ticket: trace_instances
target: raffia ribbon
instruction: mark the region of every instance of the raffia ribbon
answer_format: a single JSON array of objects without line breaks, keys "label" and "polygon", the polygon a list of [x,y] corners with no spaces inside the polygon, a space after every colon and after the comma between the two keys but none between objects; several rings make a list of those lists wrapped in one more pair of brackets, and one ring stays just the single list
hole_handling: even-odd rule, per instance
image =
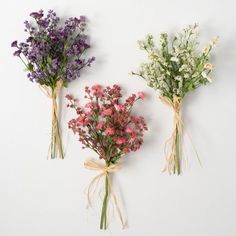
[{"label": "raffia ribbon", "polygon": [[[177,159],[176,152],[176,148],[178,148],[176,145],[176,138],[180,138],[178,139],[181,144],[183,123],[180,116],[181,101],[181,97],[173,96],[173,102],[170,98],[166,97],[160,97],[161,101],[172,109],[174,113],[173,124],[174,128],[170,137],[166,142],[165,146],[166,160],[166,165],[163,170],[164,171],[168,170],[169,174],[174,173],[177,171],[178,175],[180,172],[180,159]],[[178,137],[177,136],[178,133]]]},{"label": "raffia ribbon", "polygon": [[118,164],[113,164],[109,166],[96,162],[98,161],[93,160],[89,160],[85,162],[84,165],[85,168],[90,170],[101,171],[101,173],[95,176],[89,184],[87,191],[87,197],[88,205],[91,206],[91,191],[95,184],[95,188],[97,188],[97,186],[99,183],[100,179],[107,176],[108,180],[108,183],[109,191],[111,194],[116,211],[121,224],[123,229],[124,229],[126,225],[124,220],[120,209],[118,203],[117,198],[115,194],[112,190],[110,175],[108,174],[115,172],[116,172],[121,169],[121,164],[117,163]]},{"label": "raffia ribbon", "polygon": [[[180,111],[182,103],[182,99],[177,96],[173,96],[173,102],[170,98],[166,97],[160,97],[161,101],[172,109],[174,113],[173,124],[174,128],[172,133],[170,137],[166,142],[165,146],[166,160],[167,163],[163,170],[164,171],[168,170],[169,174],[171,174],[176,172],[180,175],[181,155],[182,141],[183,129],[184,125],[180,115]],[[195,147],[193,144],[192,139],[189,133],[186,133],[188,136],[194,150],[197,158],[200,165],[201,167],[201,162]],[[176,152],[176,148],[178,148],[179,155],[178,159],[177,160]],[[179,147],[176,146],[176,138],[178,138],[179,146]]]},{"label": "raffia ribbon", "polygon": [[[52,89],[45,85],[41,85],[39,86],[41,90],[45,95],[51,99],[52,99],[52,138],[51,142],[54,143],[53,141],[55,141],[56,149],[58,150],[60,158],[64,158],[64,154],[63,153],[61,139],[59,131],[58,119],[57,112],[57,100],[56,102],[57,96],[58,94],[63,85],[63,80],[58,80],[54,89]],[[51,144],[50,149],[52,152],[53,147]]]}]

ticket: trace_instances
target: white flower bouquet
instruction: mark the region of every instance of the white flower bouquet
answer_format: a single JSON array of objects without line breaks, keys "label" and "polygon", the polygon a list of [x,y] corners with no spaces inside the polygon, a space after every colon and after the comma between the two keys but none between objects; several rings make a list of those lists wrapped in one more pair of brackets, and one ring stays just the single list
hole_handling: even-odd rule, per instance
[{"label": "white flower bouquet", "polygon": [[138,75],[147,81],[148,85],[158,91],[163,102],[173,109],[174,115],[174,129],[170,139],[167,140],[166,147],[166,157],[167,163],[164,170],[166,170],[171,174],[180,174],[182,170],[182,135],[183,125],[180,113],[181,106],[183,99],[187,93],[195,90],[201,85],[205,85],[212,81],[210,75],[213,69],[213,66],[210,62],[210,53],[215,46],[218,38],[214,38],[202,51],[198,51],[198,25],[194,24],[184,28],[181,33],[177,33],[171,40],[166,32],[160,35],[160,46],[156,47],[153,36],[149,35],[146,36],[145,40],[138,41],[140,48],[141,49],[146,51],[148,55],[148,60],[146,63],[142,63],[139,72],[132,72],[133,75]]}]

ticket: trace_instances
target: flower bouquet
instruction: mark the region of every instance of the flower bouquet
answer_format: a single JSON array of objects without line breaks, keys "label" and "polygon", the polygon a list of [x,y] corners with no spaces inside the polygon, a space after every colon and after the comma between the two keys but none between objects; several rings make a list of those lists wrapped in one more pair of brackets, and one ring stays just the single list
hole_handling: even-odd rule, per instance
[{"label": "flower bouquet", "polygon": [[103,177],[105,178],[105,192],[102,209],[100,225],[100,229],[107,229],[107,208],[110,195],[112,197],[119,217],[123,226],[125,225],[115,196],[111,187],[111,183],[110,174],[117,171],[121,168],[120,159],[129,152],[138,150],[143,142],[143,133],[147,128],[144,118],[141,116],[136,116],[132,114],[132,109],[135,102],[140,99],[144,99],[144,93],[139,91],[138,95],[133,94],[122,103],[121,98],[122,98],[121,89],[117,84],[112,87],[103,88],[99,85],[95,85],[90,88],[86,86],[85,91],[85,98],[90,101],[83,106],[78,106],[76,100],[70,95],[66,96],[69,102],[68,107],[74,108],[77,114],[76,118],[70,120],[68,124],[69,128],[73,130],[74,134],[79,136],[79,141],[83,144],[83,148],[89,148],[96,152],[99,158],[105,162],[103,163],[92,160],[85,162],[85,167],[92,170],[99,170],[102,172],[93,179],[88,188],[88,202],[90,202],[90,194],[92,186]]},{"label": "flower bouquet", "polygon": [[142,64],[138,73],[132,72],[133,75],[137,75],[146,80],[149,86],[159,91],[161,100],[173,110],[174,114],[174,129],[169,140],[166,142],[166,157],[167,163],[165,169],[171,174],[180,174],[182,169],[182,135],[183,123],[180,115],[180,111],[183,99],[186,94],[198,88],[199,86],[207,84],[213,81],[209,74],[213,71],[213,66],[210,62],[209,64],[211,51],[215,46],[217,38],[213,39],[207,47],[202,50],[202,52],[197,51],[198,41],[198,36],[197,32],[198,24],[187,26],[181,33],[177,33],[171,40],[165,32],[160,35],[160,44],[159,48],[155,46],[153,36],[147,35],[145,40],[138,42],[141,49],[147,52],[149,61]]},{"label": "flower bouquet", "polygon": [[40,85],[41,90],[52,100],[52,128],[51,135],[50,154],[52,159],[57,157],[64,158],[64,156],[60,134],[57,107],[57,96],[62,87],[66,87],[68,83],[80,76],[81,69],[92,64],[95,58],[94,57],[87,59],[84,58],[83,54],[90,46],[87,42],[87,35],[84,34],[85,26],[85,17],[76,18],[70,18],[64,22],[63,26],[60,19],[53,10],[49,10],[45,17],[42,9],[38,12],[34,12],[30,14],[34,21],[34,22],[25,21],[25,31],[29,35],[25,42],[18,43],[17,41],[12,42],[11,46],[17,49],[13,55],[19,57],[24,64],[28,73],[27,75],[30,81],[35,82]]}]

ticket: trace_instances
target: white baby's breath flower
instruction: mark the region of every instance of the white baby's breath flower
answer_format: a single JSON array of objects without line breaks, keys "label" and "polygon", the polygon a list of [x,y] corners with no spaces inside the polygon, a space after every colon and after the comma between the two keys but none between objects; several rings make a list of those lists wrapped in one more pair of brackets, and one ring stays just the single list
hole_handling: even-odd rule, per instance
[{"label": "white baby's breath flower", "polygon": [[166,71],[166,74],[169,75],[170,75],[170,71]]},{"label": "white baby's breath flower", "polygon": [[208,76],[207,77],[206,79],[211,83],[212,83],[212,78]]},{"label": "white baby's breath flower", "polygon": [[213,65],[210,63],[206,63],[204,66],[205,69],[212,70],[213,69]]},{"label": "white baby's breath flower", "polygon": [[170,60],[174,62],[179,62],[179,59],[176,57],[171,57],[171,59]]},{"label": "white baby's breath flower", "polygon": [[169,87],[167,83],[163,82],[162,86],[167,90],[165,91],[169,91]]},{"label": "white baby's breath flower", "polygon": [[176,76],[174,79],[178,81],[181,81],[183,78],[180,76]]},{"label": "white baby's breath flower", "polygon": [[207,78],[208,76],[204,70],[201,74],[203,77],[203,78]]},{"label": "white baby's breath flower", "polygon": [[182,50],[178,49],[180,48],[175,45],[173,48],[175,53],[177,54],[175,55],[179,55],[181,51]]},{"label": "white baby's breath flower", "polygon": [[174,88],[173,91],[174,93],[178,94],[179,90],[180,89]]},{"label": "white baby's breath flower", "polygon": [[[208,83],[212,82],[212,78],[208,76],[213,69],[213,64],[208,62],[211,49],[217,44],[217,38],[212,39],[207,46],[208,47],[203,48],[200,57],[196,51],[198,35],[196,32],[197,25],[193,25],[186,28],[183,33],[178,33],[171,42],[166,33],[160,35],[160,48],[156,47],[152,36],[148,35],[144,40],[139,42],[141,48],[147,50],[148,58],[148,62],[141,65],[141,72],[139,74],[147,81],[148,85],[156,90],[159,90],[160,94],[164,96],[175,95],[184,97],[186,93],[202,84]],[[169,53],[165,53],[167,49]],[[184,86],[189,84],[191,86]]]},{"label": "white baby's breath flower", "polygon": [[189,74],[184,74],[184,78],[188,78],[189,76]]},{"label": "white baby's breath flower", "polygon": [[166,68],[168,65],[167,63],[163,61],[162,65],[163,64]]},{"label": "white baby's breath flower", "polygon": [[218,41],[218,37],[213,38],[210,42],[210,45],[213,47],[215,47]]},{"label": "white baby's breath flower", "polygon": [[209,52],[209,48],[207,47],[206,46],[203,50],[203,53],[207,54]]},{"label": "white baby's breath flower", "polygon": [[179,72],[183,72],[181,71],[186,70],[187,67],[188,66],[184,64],[184,65],[181,66],[179,70]]}]

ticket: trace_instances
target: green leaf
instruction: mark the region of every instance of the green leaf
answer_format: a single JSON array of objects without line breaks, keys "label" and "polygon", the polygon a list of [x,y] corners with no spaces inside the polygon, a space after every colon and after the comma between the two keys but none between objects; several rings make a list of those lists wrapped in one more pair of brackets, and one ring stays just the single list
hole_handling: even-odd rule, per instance
[{"label": "green leaf", "polygon": [[190,86],[189,84],[188,91],[190,92],[194,90],[195,88],[195,87],[192,83]]},{"label": "green leaf", "polygon": [[63,83],[63,85],[66,89],[68,86],[68,81],[64,80]]},{"label": "green leaf", "polygon": [[47,58],[47,63],[50,64],[51,64],[52,60],[52,59],[49,55]]},{"label": "green leaf", "polygon": [[28,66],[28,70],[32,72],[34,68],[33,64],[32,63],[28,63],[27,68]]}]

